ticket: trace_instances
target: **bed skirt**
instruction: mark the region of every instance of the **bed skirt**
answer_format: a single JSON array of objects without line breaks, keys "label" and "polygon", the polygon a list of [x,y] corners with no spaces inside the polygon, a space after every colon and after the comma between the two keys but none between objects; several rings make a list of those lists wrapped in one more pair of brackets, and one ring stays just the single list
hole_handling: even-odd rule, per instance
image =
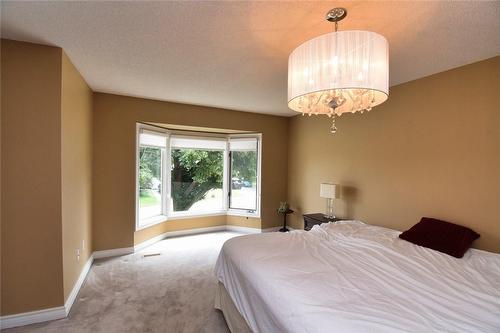
[{"label": "bed skirt", "polygon": [[215,304],[215,308],[219,310],[223,313],[225,320],[229,329],[233,333],[252,333],[252,332],[245,320],[241,315],[234,304],[230,296],[222,283],[218,281],[218,285],[216,289]]}]

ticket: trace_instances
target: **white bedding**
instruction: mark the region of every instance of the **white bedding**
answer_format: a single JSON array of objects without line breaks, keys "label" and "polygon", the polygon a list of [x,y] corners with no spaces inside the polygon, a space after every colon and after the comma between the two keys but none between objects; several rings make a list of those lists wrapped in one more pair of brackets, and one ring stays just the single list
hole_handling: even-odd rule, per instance
[{"label": "white bedding", "polygon": [[223,283],[238,310],[254,332],[351,332],[500,332],[500,255],[478,250],[469,250],[461,260],[427,248],[417,246],[398,238],[399,231],[367,225],[357,221],[345,221],[316,226],[310,231],[295,231],[287,233],[269,233],[243,236],[230,239],[223,246],[216,265],[216,274],[219,281]]}]

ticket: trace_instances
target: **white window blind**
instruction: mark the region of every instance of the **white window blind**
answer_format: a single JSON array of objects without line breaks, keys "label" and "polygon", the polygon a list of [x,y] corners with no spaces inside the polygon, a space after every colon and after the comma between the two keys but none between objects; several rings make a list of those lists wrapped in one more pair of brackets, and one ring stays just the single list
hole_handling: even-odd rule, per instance
[{"label": "white window blind", "polygon": [[148,146],[165,148],[166,146],[166,139],[165,135],[159,134],[156,133],[151,131],[141,130],[140,134],[139,143],[142,146]]},{"label": "white window blind", "polygon": [[226,138],[198,137],[189,137],[174,135],[172,135],[170,139],[170,144],[171,148],[176,149],[180,148],[187,149],[196,149],[219,150],[226,150]]},{"label": "white window blind", "polygon": [[238,151],[253,151],[257,150],[257,138],[231,138],[229,144],[230,150],[233,151],[237,150]]}]

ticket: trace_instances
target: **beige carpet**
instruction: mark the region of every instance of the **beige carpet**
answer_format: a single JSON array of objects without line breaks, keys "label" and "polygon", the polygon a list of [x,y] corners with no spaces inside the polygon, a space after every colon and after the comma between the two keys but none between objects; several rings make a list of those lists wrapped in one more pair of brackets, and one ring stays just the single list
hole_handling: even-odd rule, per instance
[{"label": "beige carpet", "polygon": [[[51,322],[37,324],[5,330],[6,333],[37,332],[165,332],[169,333],[186,332],[229,332],[222,314],[213,308],[216,283],[213,271],[217,256],[224,241],[240,234],[225,232],[220,232],[167,239],[157,243],[136,254],[100,260],[96,260],[78,297],[68,318]],[[157,256],[144,257],[143,254],[161,253]]]}]

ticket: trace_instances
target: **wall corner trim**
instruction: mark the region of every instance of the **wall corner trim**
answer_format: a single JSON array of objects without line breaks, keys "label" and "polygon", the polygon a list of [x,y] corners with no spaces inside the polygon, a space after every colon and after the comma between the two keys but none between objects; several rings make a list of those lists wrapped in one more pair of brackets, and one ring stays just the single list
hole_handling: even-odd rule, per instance
[{"label": "wall corner trim", "polygon": [[106,250],[94,251],[93,256],[94,259],[98,259],[117,256],[120,256],[134,253],[134,247],[125,247],[127,248],[122,248],[110,249]]},{"label": "wall corner trim", "polygon": [[94,258],[93,254],[91,254],[85,265],[82,270],[79,277],[66,301],[64,306],[66,312],[66,316],[68,316],[75,301],[81,288],[83,285],[90,270],[94,260]]}]

